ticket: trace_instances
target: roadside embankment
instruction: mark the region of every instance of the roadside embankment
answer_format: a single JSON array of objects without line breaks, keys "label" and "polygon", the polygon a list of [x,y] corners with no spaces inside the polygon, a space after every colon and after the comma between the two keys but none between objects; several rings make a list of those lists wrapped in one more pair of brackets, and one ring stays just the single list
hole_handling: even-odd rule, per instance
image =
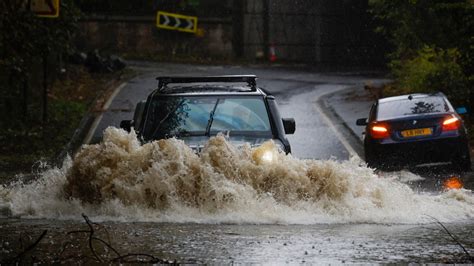
[{"label": "roadside embankment", "polygon": [[13,178],[17,174],[24,173],[28,174],[37,172],[45,165],[62,161],[66,154],[74,153],[81,144],[85,133],[96,115],[100,111],[108,96],[118,84],[133,76],[135,72],[128,69],[113,73],[91,73],[81,66],[71,66],[65,75],[54,82],[49,90],[48,99],[49,105],[48,109],[49,117],[46,123],[40,122],[34,117],[38,115],[37,106],[29,106],[29,116],[22,119],[12,118],[10,123],[6,123],[0,130],[0,140],[3,144],[0,148],[0,179],[2,183]]}]

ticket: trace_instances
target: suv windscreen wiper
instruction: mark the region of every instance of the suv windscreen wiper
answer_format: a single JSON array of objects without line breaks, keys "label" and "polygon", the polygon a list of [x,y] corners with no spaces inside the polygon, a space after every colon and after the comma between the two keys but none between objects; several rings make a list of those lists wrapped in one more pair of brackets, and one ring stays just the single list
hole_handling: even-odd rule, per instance
[{"label": "suv windscreen wiper", "polygon": [[210,131],[213,121],[215,112],[220,100],[220,98],[217,99],[212,111],[211,111],[210,115],[206,128],[205,136],[210,136]]}]

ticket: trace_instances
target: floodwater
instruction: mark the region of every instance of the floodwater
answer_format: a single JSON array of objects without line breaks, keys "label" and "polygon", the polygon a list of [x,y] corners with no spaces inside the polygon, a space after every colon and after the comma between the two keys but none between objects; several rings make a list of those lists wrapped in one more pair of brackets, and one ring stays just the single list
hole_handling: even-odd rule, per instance
[{"label": "floodwater", "polygon": [[[474,196],[470,189],[455,189],[426,192],[416,191],[405,183],[406,179],[415,180],[417,176],[402,173],[380,176],[355,159],[341,162],[333,160],[302,160],[280,153],[273,143],[268,142],[257,148],[247,146],[235,147],[222,136],[213,137],[198,156],[180,140],[171,139],[140,145],[135,135],[115,128],[108,128],[100,144],[84,146],[74,159],[65,160],[63,167],[42,172],[37,180],[25,184],[20,181],[0,187],[0,206],[2,218],[0,222],[0,262],[13,258],[39,237],[44,229],[49,231],[36,247],[23,257],[45,262],[62,261],[106,261],[128,253],[141,253],[179,262],[234,263],[260,263],[265,264],[301,262],[337,263],[346,262],[466,262],[465,252],[473,254]],[[81,214],[86,215],[94,223],[92,245],[88,241],[92,236]],[[460,245],[450,237],[447,230],[458,238]],[[145,254],[136,259],[150,259]]]},{"label": "floodwater", "polygon": [[[185,263],[247,263],[270,264],[295,263],[316,263],[408,262],[448,262],[465,261],[463,250],[446,235],[437,224],[410,225],[392,224],[316,224],[312,225],[238,224],[215,224],[131,222],[105,222],[100,224],[107,229],[107,235],[104,229],[97,231],[96,235],[110,243],[122,255],[129,253],[146,253],[163,259]],[[10,258],[19,253],[19,240],[22,235],[24,243],[32,243],[46,228],[49,232],[33,253],[38,259],[48,262],[59,260],[65,262],[74,262],[76,257],[82,257],[83,262],[93,261],[91,252],[88,243],[88,234],[77,234],[72,237],[66,233],[75,230],[87,230],[85,223],[70,221],[8,219],[1,222],[0,232],[4,237],[2,241],[2,257]],[[450,231],[465,241],[468,237],[472,240],[473,224],[454,223],[446,225]],[[94,246],[103,261],[118,257],[114,252],[102,250],[103,246],[96,242]],[[67,242],[73,242],[74,246],[69,246],[62,252]],[[135,259],[149,259],[143,256]],[[474,250],[470,248],[471,255]]]}]

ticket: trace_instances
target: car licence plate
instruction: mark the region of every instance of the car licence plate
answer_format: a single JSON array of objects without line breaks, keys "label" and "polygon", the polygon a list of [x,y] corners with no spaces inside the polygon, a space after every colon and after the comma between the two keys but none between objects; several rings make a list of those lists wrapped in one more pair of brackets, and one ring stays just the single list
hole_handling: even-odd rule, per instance
[{"label": "car licence plate", "polygon": [[421,136],[427,136],[432,134],[432,128],[421,128],[419,129],[414,129],[401,131],[401,135],[405,138]]}]

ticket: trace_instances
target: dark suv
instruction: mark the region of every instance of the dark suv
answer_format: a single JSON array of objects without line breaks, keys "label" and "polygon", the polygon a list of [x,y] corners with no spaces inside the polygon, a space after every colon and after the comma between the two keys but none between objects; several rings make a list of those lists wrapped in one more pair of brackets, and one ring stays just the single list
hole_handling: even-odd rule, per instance
[{"label": "dark suv", "polygon": [[291,118],[281,118],[277,106],[274,96],[256,85],[256,76],[250,75],[239,75],[237,76],[186,77],[158,77],[158,88],[149,95],[146,101],[139,102],[136,107],[133,120],[125,120],[121,122],[120,126],[128,131],[133,127],[142,141],[147,142],[154,140],[175,137],[181,139],[192,148],[199,151],[210,137],[222,132],[227,135],[230,141],[237,145],[245,143],[256,146],[271,138],[285,153],[291,153],[291,148],[285,134],[293,134],[295,130],[295,121]]}]

